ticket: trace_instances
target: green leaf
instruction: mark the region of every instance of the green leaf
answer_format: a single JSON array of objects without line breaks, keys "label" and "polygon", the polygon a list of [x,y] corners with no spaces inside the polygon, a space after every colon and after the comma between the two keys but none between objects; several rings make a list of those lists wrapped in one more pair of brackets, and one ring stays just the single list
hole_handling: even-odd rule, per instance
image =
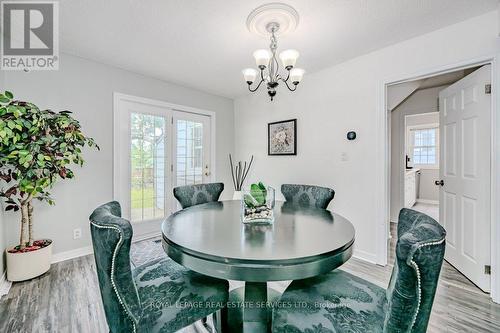
[{"label": "green leaf", "polygon": [[7,108],[7,111],[10,113],[15,113],[17,110],[17,106],[13,105],[9,105]]},{"label": "green leaf", "polygon": [[260,184],[252,184],[251,186],[250,193],[251,195],[255,200],[258,206],[264,205],[266,197],[264,192],[260,186],[258,185]]},{"label": "green leaf", "polygon": [[247,194],[245,194],[244,197],[244,201],[247,207],[251,208],[255,208],[256,207],[256,203],[254,199],[251,195]]},{"label": "green leaf", "polygon": [[12,99],[13,99],[14,96],[13,95],[10,91],[5,91],[5,93],[4,93],[7,98]]},{"label": "green leaf", "polygon": [[16,127],[16,123],[14,121],[10,120],[8,122],[8,126],[10,129],[14,129]]}]

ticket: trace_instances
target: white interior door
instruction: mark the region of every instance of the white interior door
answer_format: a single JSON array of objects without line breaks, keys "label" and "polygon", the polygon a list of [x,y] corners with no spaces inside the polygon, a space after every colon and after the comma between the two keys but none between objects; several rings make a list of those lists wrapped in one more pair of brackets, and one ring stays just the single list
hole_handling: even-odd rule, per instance
[{"label": "white interior door", "polygon": [[179,186],[206,183],[212,181],[211,164],[211,120],[209,116],[179,111],[174,111],[173,116],[173,131],[174,135],[173,158],[173,164],[172,168],[173,174],[173,186]]},{"label": "white interior door", "polygon": [[440,220],[447,232],[447,241],[445,259],[485,292],[490,291],[490,275],[485,274],[485,265],[490,265],[490,196],[491,120],[491,96],[485,89],[486,85],[491,83],[491,65],[486,65],[444,90],[440,92],[440,128],[442,148],[440,154],[441,165],[440,170],[441,181],[440,200]]}]

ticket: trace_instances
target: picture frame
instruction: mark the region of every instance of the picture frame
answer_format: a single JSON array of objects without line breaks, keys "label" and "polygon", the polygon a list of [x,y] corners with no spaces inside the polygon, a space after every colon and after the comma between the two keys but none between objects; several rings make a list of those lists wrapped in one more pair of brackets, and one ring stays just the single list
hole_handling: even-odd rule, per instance
[{"label": "picture frame", "polygon": [[286,156],[297,155],[297,119],[290,119],[286,120],[268,123],[268,156]]}]

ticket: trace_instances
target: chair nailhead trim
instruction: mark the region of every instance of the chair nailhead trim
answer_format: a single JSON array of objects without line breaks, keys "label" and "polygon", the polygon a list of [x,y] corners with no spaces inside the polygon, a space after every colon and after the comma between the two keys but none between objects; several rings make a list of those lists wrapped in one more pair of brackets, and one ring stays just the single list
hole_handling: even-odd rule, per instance
[{"label": "chair nailhead trim", "polygon": [[[421,277],[419,268],[415,261],[412,259],[410,262],[411,266],[413,267],[416,272],[417,278],[417,291],[418,289],[417,297],[418,295],[417,302],[417,306],[416,311],[413,318],[411,328],[414,326],[420,309],[421,301]],[[438,241],[437,241],[420,244],[417,248],[417,250],[423,247],[427,246],[431,246],[438,245],[444,242],[445,238],[442,239]]]},{"label": "chair nailhead trim", "polygon": [[121,297],[118,292],[114,279],[115,265],[115,261],[118,249],[121,244],[123,240],[123,236],[121,231],[118,227],[110,226],[103,226],[96,224],[91,221],[90,223],[95,227],[97,228],[106,229],[111,229],[116,230],[119,234],[119,240],[117,244],[114,249],[113,254],[111,268],[111,283],[114,291],[118,299],[120,304],[131,321],[133,326],[133,332],[136,333],[136,324],[125,305]]}]

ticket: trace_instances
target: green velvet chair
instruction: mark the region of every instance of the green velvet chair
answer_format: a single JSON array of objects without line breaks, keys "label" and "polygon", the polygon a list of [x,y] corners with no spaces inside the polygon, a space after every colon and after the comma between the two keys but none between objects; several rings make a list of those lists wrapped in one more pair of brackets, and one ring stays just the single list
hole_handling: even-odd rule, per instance
[{"label": "green velvet chair", "polygon": [[173,190],[174,197],[178,200],[181,205],[183,209],[192,206],[205,203],[210,202],[218,201],[221,194],[224,189],[224,183],[206,183],[208,184],[189,185],[177,187],[176,186]]},{"label": "green velvet chair", "polygon": [[281,191],[285,198],[285,200],[301,207],[313,207],[326,209],[329,204],[333,199],[335,194],[334,190],[329,188],[310,185],[284,184],[281,187]]},{"label": "green velvet chair", "polygon": [[165,333],[174,332],[193,323],[225,308],[228,297],[228,282],[223,280],[215,279],[193,272],[179,265],[167,257],[151,261],[134,269],[130,266],[130,251],[132,232],[131,224],[125,219],[121,217],[121,208],[119,202],[110,202],[97,208],[90,217],[90,226],[100,290],[109,329],[111,333],[144,332],[148,333],[159,332]]},{"label": "green velvet chair", "polygon": [[426,332],[445,251],[445,231],[441,225],[427,215],[408,209],[404,209],[400,212],[398,228],[398,241],[396,247],[396,258],[391,278],[387,290],[358,277],[340,270],[336,270],[320,276],[308,279],[293,281],[282,296],[273,313],[273,333],[341,333],[345,332],[354,333],[402,332],[421,333]]}]

